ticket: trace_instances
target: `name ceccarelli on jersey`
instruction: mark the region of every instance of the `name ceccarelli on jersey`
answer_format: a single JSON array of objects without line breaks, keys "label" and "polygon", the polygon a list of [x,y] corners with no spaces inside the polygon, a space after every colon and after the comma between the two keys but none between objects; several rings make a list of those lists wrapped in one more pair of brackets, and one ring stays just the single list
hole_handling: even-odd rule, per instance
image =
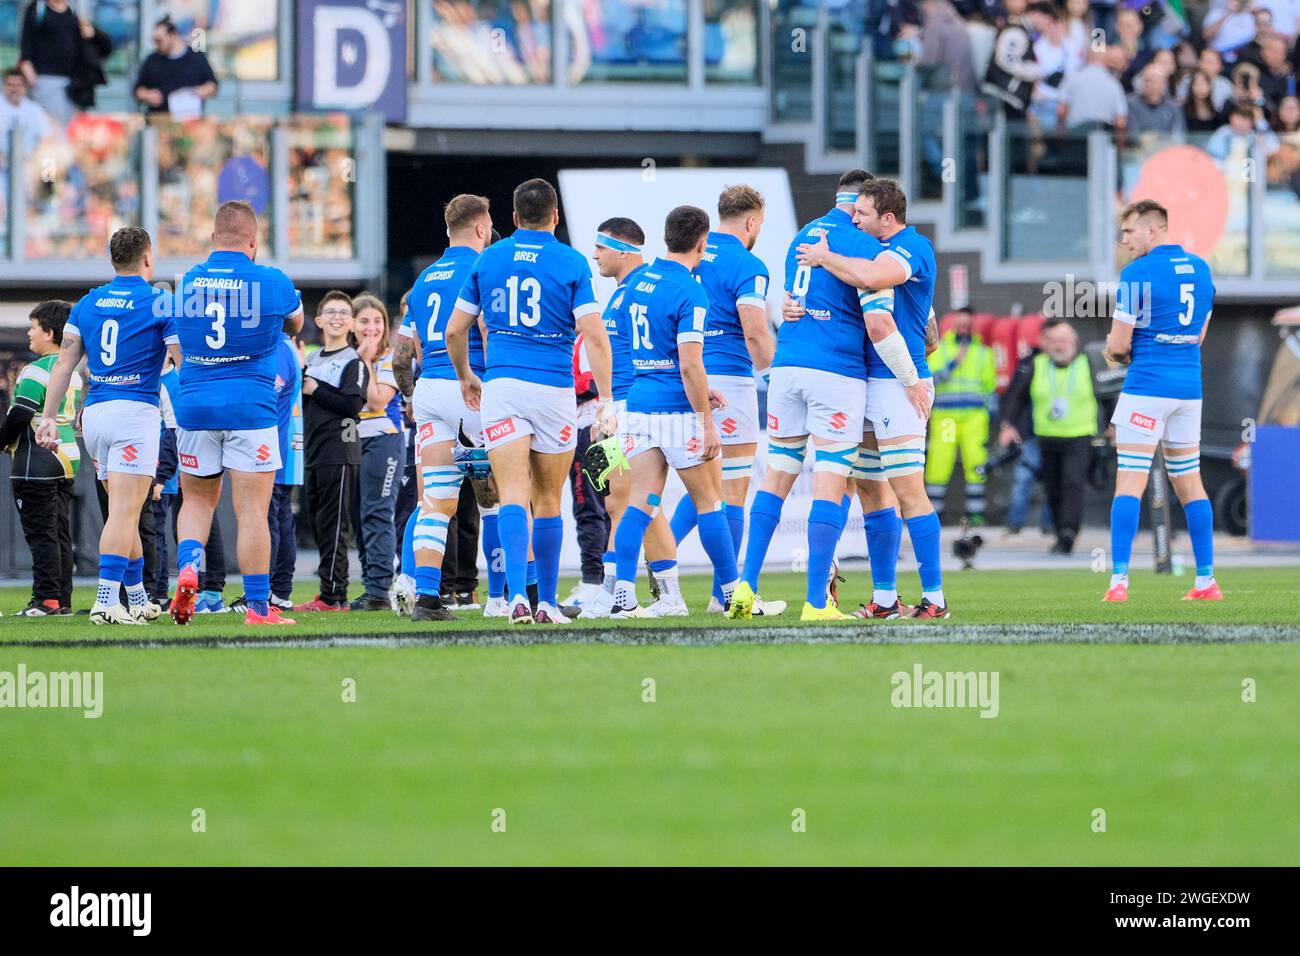
[{"label": "name ceccarelli on jersey", "polygon": [[193,317],[210,315],[214,305],[230,317],[244,317],[244,321],[256,321],[261,313],[261,281],[235,278],[198,276],[186,287],[182,277],[178,277],[173,291],[164,283],[158,283],[153,287],[163,293],[155,297],[153,306],[154,314],[161,317]]},{"label": "name ceccarelli on jersey", "polygon": [[151,929],[151,893],[82,893],[77,885],[73,885],[68,893],[56,893],[51,898],[50,925],[56,927],[130,927],[134,936],[149,936]]}]

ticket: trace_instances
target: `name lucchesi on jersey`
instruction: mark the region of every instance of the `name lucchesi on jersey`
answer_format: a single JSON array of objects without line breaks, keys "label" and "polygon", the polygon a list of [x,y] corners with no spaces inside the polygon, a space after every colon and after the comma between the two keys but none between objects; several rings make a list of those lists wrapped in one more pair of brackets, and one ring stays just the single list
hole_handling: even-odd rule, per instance
[{"label": "name lucchesi on jersey", "polygon": [[56,927],[131,927],[134,936],[148,936],[151,931],[151,893],[82,893],[77,885],[73,885],[68,893],[56,893],[51,898],[50,925]]}]

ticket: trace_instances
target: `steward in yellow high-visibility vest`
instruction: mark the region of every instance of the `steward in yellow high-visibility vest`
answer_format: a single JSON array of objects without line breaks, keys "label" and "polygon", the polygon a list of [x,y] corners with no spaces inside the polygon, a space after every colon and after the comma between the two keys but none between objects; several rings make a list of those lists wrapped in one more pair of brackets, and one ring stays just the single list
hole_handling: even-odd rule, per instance
[{"label": "steward in yellow high-visibility vest", "polygon": [[992,349],[970,331],[971,321],[969,313],[959,313],[954,326],[941,337],[938,346],[929,359],[935,382],[935,395],[929,431],[925,476],[927,491],[937,511],[942,512],[948,484],[960,452],[965,482],[966,513],[973,525],[983,523],[986,504],[984,476],[976,470],[987,461],[990,405],[996,390],[996,364]]}]

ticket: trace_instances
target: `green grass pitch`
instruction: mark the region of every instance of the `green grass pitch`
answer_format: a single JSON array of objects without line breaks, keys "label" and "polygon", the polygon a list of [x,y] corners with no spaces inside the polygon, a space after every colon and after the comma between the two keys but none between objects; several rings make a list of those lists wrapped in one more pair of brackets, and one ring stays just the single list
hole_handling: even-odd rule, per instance
[{"label": "green grass pitch", "polygon": [[[791,600],[786,618],[735,625],[705,614],[664,622],[594,622],[565,629],[518,628],[474,617],[439,628],[412,625],[388,614],[302,615],[298,627],[256,631],[225,615],[200,618],[192,627],[93,628],[86,619],[0,619],[0,671],[102,671],[103,717],[52,709],[0,709],[0,864],[38,864],[1296,864],[1300,840],[1300,609],[1296,568],[1223,570],[1224,604],[1180,602],[1191,580],[1136,573],[1127,606],[1101,605],[1105,576],[1080,570],[950,573],[945,588],[955,618],[927,624],[861,622],[800,628],[801,576],[765,575],[764,595]],[[896,708],[891,677],[919,665],[926,671],[997,672],[999,715],[985,720],[972,708]],[[863,573],[855,572],[842,593],[845,606],[863,599]],[[703,607],[707,582],[687,578],[688,602]],[[0,589],[0,607],[18,609],[27,595]],[[916,599],[916,577],[903,575],[903,595]],[[207,829],[193,830],[198,808]]]}]

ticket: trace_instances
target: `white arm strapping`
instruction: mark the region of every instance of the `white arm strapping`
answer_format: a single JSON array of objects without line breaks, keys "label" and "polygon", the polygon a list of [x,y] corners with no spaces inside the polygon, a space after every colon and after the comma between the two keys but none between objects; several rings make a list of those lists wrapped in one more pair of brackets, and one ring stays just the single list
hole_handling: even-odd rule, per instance
[{"label": "white arm strapping", "polygon": [[916,367],[901,333],[896,330],[885,338],[872,344],[881,358],[904,387],[915,385],[919,378]]}]

